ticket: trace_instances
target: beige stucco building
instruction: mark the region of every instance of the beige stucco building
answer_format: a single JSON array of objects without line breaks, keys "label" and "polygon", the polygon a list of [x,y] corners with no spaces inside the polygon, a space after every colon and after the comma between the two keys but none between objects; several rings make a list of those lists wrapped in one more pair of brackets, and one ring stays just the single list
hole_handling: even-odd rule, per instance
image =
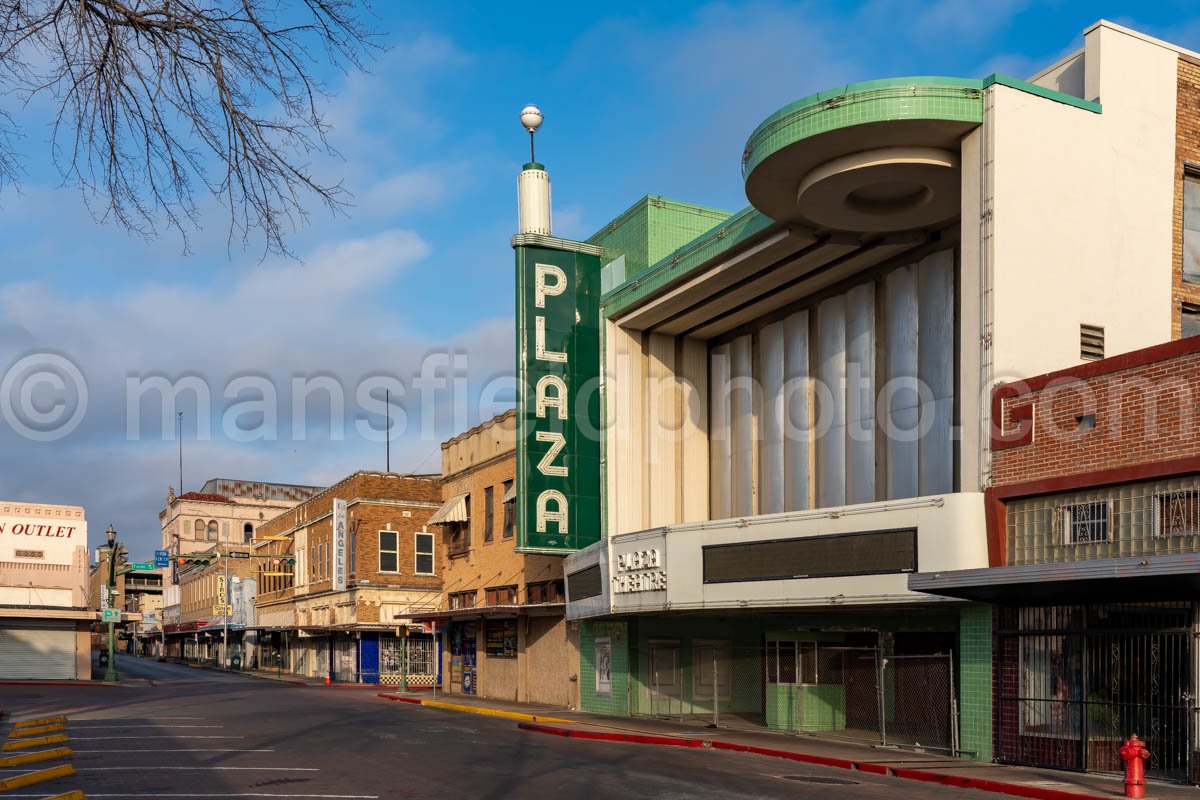
[{"label": "beige stucco building", "polygon": [[97,616],[89,607],[87,525],[83,507],[0,501],[0,675],[12,679],[89,679],[91,674],[89,625]]},{"label": "beige stucco building", "polygon": [[567,706],[578,704],[573,677],[578,658],[563,613],[565,599],[561,556],[517,553],[513,502],[515,470],[515,412],[502,414],[442,444],[444,506],[429,521],[443,530],[444,566],[444,592],[439,612],[429,618],[443,633],[442,687],[447,691],[516,701]]},{"label": "beige stucco building", "polygon": [[166,507],[159,513],[161,529],[161,548],[170,552],[172,556],[208,550],[215,544],[244,545],[251,542],[259,526],[321,491],[318,487],[216,478],[206,482],[200,491],[176,495],[173,488],[168,488]]}]

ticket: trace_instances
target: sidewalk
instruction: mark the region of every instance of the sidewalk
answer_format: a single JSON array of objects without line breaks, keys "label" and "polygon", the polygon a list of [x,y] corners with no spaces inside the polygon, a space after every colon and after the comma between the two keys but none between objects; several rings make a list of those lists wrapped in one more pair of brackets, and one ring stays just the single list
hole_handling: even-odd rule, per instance
[{"label": "sidewalk", "polygon": [[[676,746],[756,753],[760,755],[955,786],[1041,800],[1073,800],[1122,797],[1125,792],[1121,776],[1002,765],[951,758],[943,755],[879,747],[805,735],[709,728],[654,719],[614,717],[547,706],[489,700],[456,694],[438,694],[436,707],[509,717],[519,720],[517,726],[533,734],[547,734],[640,744],[644,746]],[[1200,799],[1200,790],[1194,787],[1152,781],[1146,785],[1146,797],[1153,800]],[[430,705],[434,698],[428,693],[402,693],[387,690],[378,696],[413,704]]]}]

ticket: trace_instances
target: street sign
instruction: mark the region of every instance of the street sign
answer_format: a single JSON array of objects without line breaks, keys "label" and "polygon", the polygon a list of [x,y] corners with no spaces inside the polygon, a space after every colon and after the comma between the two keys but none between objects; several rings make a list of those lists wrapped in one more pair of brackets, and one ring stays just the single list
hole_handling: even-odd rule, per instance
[{"label": "street sign", "polygon": [[100,588],[101,600],[101,609],[104,610],[111,608],[111,602],[110,589],[106,584],[102,584]]},{"label": "street sign", "polygon": [[228,552],[228,557],[233,558],[249,558],[250,556],[249,552],[239,551]]},{"label": "street sign", "polygon": [[106,608],[102,610],[102,622],[121,622],[121,613],[120,609]]},{"label": "street sign", "polygon": [[161,568],[170,566],[170,555],[168,550],[155,550],[155,560],[154,562],[156,567]]},{"label": "street sign", "polygon": [[131,569],[135,571],[152,571],[156,568],[154,563],[150,562],[138,562],[131,564]]}]

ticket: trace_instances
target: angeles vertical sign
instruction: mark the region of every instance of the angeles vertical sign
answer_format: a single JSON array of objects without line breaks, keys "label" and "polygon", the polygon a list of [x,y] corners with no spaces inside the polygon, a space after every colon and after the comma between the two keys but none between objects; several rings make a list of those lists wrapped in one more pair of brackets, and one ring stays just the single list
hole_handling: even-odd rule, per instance
[{"label": "angeles vertical sign", "polygon": [[580,549],[600,539],[599,287],[600,251],[596,246],[524,234],[515,238],[517,267],[518,387],[517,410],[517,546],[521,551],[560,552]]},{"label": "angeles vertical sign", "polygon": [[342,591],[347,588],[347,567],[346,558],[347,536],[347,501],[334,498],[333,503],[332,521],[333,529],[333,537],[332,550],[333,554],[332,575],[332,591]]}]

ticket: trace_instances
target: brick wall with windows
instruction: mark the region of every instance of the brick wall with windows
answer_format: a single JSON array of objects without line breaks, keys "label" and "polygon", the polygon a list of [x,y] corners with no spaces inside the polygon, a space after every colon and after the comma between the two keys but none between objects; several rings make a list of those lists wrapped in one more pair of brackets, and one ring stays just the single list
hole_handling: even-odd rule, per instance
[{"label": "brick wall with windows", "polygon": [[[1140,484],[1200,474],[1200,337],[1182,339],[1000,386],[993,391],[992,476],[987,508],[989,559],[992,566],[1105,557],[1141,552],[1128,543],[1150,536],[1153,524],[1135,516],[1146,516],[1145,498],[1180,488],[1168,483],[1143,491]],[[1182,547],[1178,536],[1162,546]]]},{"label": "brick wall with windows", "polygon": [[[289,541],[259,541],[256,553],[290,553],[308,576],[303,592],[308,594],[331,590],[333,566],[332,506],[334,498],[347,500],[347,540],[348,583],[366,580],[373,586],[428,590],[441,588],[444,560],[436,527],[427,527],[427,521],[441,504],[441,487],[438,479],[359,471],[309,500],[265,524],[259,529],[259,536],[289,536]],[[295,592],[291,580],[286,585],[259,593],[264,604],[286,598]],[[292,552],[297,531],[305,533],[304,553]]]},{"label": "brick wall with windows", "polygon": [[1200,281],[1184,279],[1185,259],[1185,221],[1189,227],[1197,228],[1198,233],[1189,238],[1195,242],[1194,259],[1189,258],[1188,263],[1200,263],[1200,206],[1189,212],[1185,200],[1185,184],[1194,179],[1192,194],[1200,194],[1200,148],[1200,66],[1182,58],[1178,60],[1176,127],[1176,177],[1173,226],[1173,249],[1172,338],[1179,338],[1197,330],[1195,312],[1200,303]]}]

